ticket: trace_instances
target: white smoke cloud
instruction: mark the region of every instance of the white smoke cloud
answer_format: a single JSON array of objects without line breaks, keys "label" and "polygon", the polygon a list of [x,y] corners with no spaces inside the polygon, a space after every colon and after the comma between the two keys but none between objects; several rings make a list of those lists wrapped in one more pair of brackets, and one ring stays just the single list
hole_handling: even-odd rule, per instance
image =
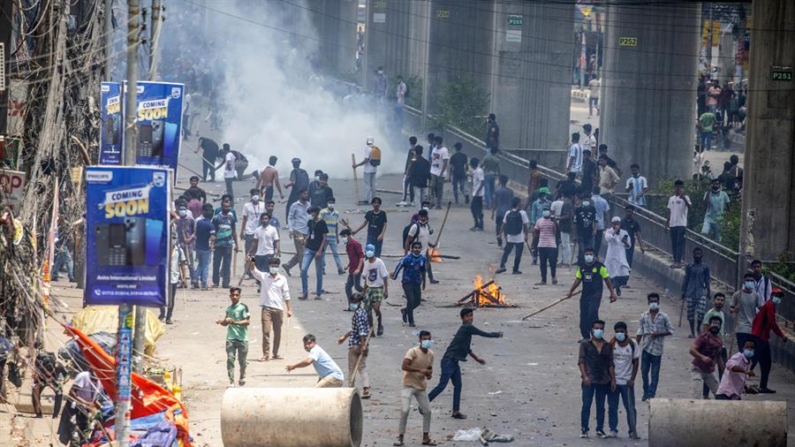
[{"label": "white smoke cloud", "polygon": [[[214,30],[223,30],[225,44],[221,50],[226,61],[226,80],[222,96],[226,107],[222,141],[229,143],[248,157],[252,167],[263,167],[271,154],[279,157],[278,167],[285,175],[289,170],[289,162],[294,156],[303,159],[302,167],[310,173],[319,168],[334,178],[352,178],[351,153],[355,153],[358,161],[362,159],[367,136],[373,136],[383,153],[382,172],[403,172],[404,150],[389,151],[387,139],[381,131],[375,114],[349,103],[344,103],[322,87],[324,81],[313,73],[309,62],[316,54],[318,36],[305,10],[274,1],[213,0],[208,2],[209,7],[223,8],[229,15],[213,15]],[[298,4],[302,0],[290,0]]]}]

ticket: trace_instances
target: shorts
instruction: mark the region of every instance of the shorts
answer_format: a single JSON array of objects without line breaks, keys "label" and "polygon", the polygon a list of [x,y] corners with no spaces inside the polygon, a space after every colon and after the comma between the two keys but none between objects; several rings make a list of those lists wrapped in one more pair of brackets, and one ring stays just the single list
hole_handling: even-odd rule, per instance
[{"label": "shorts", "polygon": [[384,296],[384,287],[368,287],[364,297],[364,301],[365,309],[369,310],[371,308],[373,303],[379,303],[383,300]]}]

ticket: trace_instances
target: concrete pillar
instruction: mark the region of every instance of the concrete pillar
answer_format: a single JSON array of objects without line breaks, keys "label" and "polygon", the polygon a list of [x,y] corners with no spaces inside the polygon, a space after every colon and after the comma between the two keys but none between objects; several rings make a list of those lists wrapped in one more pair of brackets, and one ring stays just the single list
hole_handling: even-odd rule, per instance
[{"label": "concrete pillar", "polygon": [[[782,252],[795,250],[795,80],[791,80],[795,62],[795,4],[790,0],[754,0],[751,31],[750,72],[748,91],[748,109],[743,191],[743,230],[741,236],[741,255],[773,262]],[[773,78],[786,78],[785,71],[774,67],[790,67],[789,74],[790,80],[777,80]]]},{"label": "concrete pillar", "polygon": [[700,3],[667,3],[650,0],[648,4],[620,5],[611,3],[607,13],[607,30],[605,63],[602,80],[600,142],[608,145],[611,156],[616,159],[628,176],[630,163],[638,163],[653,188],[659,179],[669,177],[688,178],[695,140],[697,69],[700,34]]},{"label": "concrete pillar", "polygon": [[569,126],[571,90],[570,86],[573,37],[571,21],[574,13],[574,5],[533,2],[519,2],[494,0],[495,11],[490,27],[495,30],[490,69],[491,111],[497,115],[501,133],[501,148],[509,150],[513,148],[558,149],[566,147]]},{"label": "concrete pillar", "polygon": [[311,15],[312,21],[317,31],[320,47],[318,52],[321,68],[328,72],[335,73],[353,73],[355,69],[356,39],[357,9],[359,3],[355,0],[320,0],[308,4],[312,11]]},{"label": "concrete pillar", "polygon": [[749,445],[761,447],[785,447],[787,443],[787,403],[779,401],[732,401],[673,399],[662,398],[650,400],[649,433],[649,447],[699,447],[711,445],[730,447]]},{"label": "concrete pillar", "polygon": [[[361,83],[368,91],[373,89],[374,73],[378,66],[383,66],[389,79],[391,91],[396,75],[401,75],[405,78],[412,75],[421,75],[421,66],[424,61],[423,54],[420,50],[427,45],[427,38],[422,35],[414,34],[420,29],[427,16],[424,12],[425,1],[383,0],[367,0],[367,18],[365,32],[365,59],[363,65]],[[421,92],[411,92],[412,95],[417,95]]]}]

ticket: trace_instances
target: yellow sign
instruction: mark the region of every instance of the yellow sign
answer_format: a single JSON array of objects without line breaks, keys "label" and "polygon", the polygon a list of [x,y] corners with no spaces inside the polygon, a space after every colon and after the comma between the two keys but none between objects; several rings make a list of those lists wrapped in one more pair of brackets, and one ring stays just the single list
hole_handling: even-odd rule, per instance
[{"label": "yellow sign", "polygon": [[619,37],[619,46],[622,47],[637,47],[638,42],[638,38],[636,37]]}]

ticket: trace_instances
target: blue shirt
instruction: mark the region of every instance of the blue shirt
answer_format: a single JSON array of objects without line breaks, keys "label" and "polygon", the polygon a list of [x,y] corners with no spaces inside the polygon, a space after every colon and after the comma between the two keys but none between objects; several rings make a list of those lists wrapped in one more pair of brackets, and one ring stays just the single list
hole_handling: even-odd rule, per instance
[{"label": "blue shirt", "polygon": [[610,210],[610,206],[606,200],[600,196],[596,195],[592,195],[592,199],[596,212],[597,230],[601,231],[605,229],[605,213]]},{"label": "blue shirt", "polygon": [[271,215],[270,219],[269,224],[270,225],[276,228],[277,230],[280,229],[280,222],[278,218],[275,215]]},{"label": "blue shirt", "polygon": [[402,282],[405,283],[414,283],[421,284],[423,275],[426,270],[426,259],[424,255],[415,256],[410,253],[401,259],[398,264],[394,273],[394,277],[403,269]]},{"label": "blue shirt", "polygon": [[313,359],[313,366],[320,377],[323,378],[331,377],[342,381],[345,379],[342,371],[329,355],[321,348],[316,345],[309,351],[309,357]]},{"label": "blue shirt", "polygon": [[212,222],[215,229],[215,234],[216,238],[215,243],[215,247],[232,247],[234,244],[233,234],[236,223],[236,219],[232,213],[228,213],[227,215],[219,214],[213,217]]},{"label": "blue shirt", "polygon": [[196,224],[196,250],[205,251],[211,250],[209,244],[211,235],[215,233],[215,228],[211,220],[207,219],[200,219]]}]

